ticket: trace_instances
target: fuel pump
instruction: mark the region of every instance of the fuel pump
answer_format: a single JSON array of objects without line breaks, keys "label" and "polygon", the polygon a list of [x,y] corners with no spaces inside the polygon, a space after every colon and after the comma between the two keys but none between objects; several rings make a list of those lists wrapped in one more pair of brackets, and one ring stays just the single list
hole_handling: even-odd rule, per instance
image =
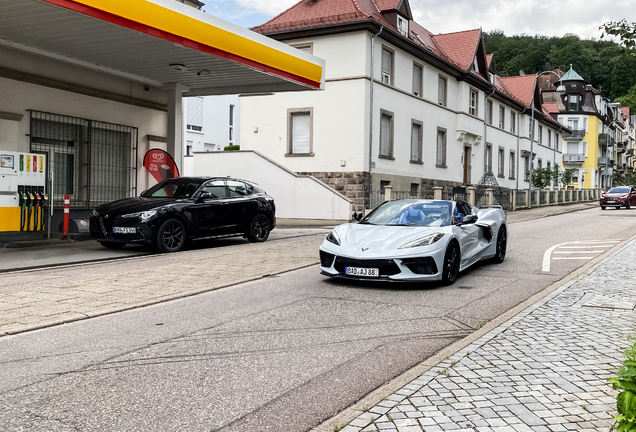
[{"label": "fuel pump", "polygon": [[41,197],[37,189],[37,188],[34,187],[33,193],[34,197],[34,210],[33,227],[33,231],[38,231],[39,229],[39,221],[41,202]]},{"label": "fuel pump", "polygon": [[48,195],[44,193],[44,189],[45,188],[41,187],[39,189],[39,193],[41,197],[41,209],[40,226],[40,230],[44,230],[45,226],[46,215],[48,215]]},{"label": "fuel pump", "polygon": [[26,231],[31,231],[31,221],[33,209],[34,200],[34,196],[32,192],[31,187],[27,187],[27,193],[26,191],[27,199],[27,212]]},{"label": "fuel pump", "polygon": [[24,186],[20,186],[19,189],[19,195],[20,217],[20,231],[24,231],[25,229],[26,215],[26,207],[27,197],[26,192]]}]

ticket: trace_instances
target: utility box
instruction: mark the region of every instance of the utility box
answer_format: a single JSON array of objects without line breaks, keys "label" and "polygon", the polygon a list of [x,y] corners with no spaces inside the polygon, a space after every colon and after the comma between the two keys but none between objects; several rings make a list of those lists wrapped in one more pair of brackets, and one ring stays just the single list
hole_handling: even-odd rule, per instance
[{"label": "utility box", "polygon": [[48,217],[49,205],[46,187],[46,156],[41,154],[14,152],[0,150],[0,232],[26,232],[43,231]]}]

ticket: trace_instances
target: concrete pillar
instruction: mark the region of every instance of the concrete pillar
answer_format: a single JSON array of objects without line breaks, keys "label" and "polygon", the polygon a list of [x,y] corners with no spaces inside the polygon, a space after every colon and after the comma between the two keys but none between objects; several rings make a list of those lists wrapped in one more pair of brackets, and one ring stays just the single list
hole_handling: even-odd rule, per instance
[{"label": "concrete pillar", "polygon": [[435,186],[437,187],[433,187],[433,196],[434,200],[442,200],[442,195],[443,187]]},{"label": "concrete pillar", "polygon": [[530,206],[531,200],[530,193],[530,189],[525,189],[526,202],[525,203],[525,208],[529,208]]},{"label": "concrete pillar", "polygon": [[467,201],[470,206],[475,206],[475,188],[471,186],[467,186],[466,189]]},{"label": "concrete pillar", "polygon": [[511,203],[510,207],[511,211],[516,211],[516,200],[517,190],[515,189],[511,189],[510,192],[510,203]]},{"label": "concrete pillar", "polygon": [[169,86],[168,95],[167,138],[167,151],[173,158],[179,170],[180,175],[183,175],[184,141],[183,112],[183,92],[188,90],[187,86],[177,83]]},{"label": "concrete pillar", "polygon": [[493,205],[494,203],[494,196],[493,191],[491,188],[487,188],[485,192],[486,192],[487,205]]},{"label": "concrete pillar", "polygon": [[534,190],[534,191],[536,202],[536,206],[539,207],[541,206],[540,199],[540,192],[542,192],[538,189]]},{"label": "concrete pillar", "polygon": [[385,201],[387,201],[391,200],[392,192],[392,186],[388,185],[390,186],[385,186],[384,190],[385,194]]}]

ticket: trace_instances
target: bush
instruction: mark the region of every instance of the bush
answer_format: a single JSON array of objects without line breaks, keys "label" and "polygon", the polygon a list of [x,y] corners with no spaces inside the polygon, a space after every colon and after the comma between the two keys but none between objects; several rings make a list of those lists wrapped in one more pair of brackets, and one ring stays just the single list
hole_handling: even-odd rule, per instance
[{"label": "bush", "polygon": [[224,151],[233,151],[240,150],[240,145],[229,145],[225,147],[224,146]]},{"label": "bush", "polygon": [[[608,381],[612,382],[614,390],[622,390],[617,397],[617,407],[618,415],[613,419],[619,422],[616,431],[621,432],[636,431],[636,343],[629,349],[624,351],[623,355],[624,359],[623,364],[619,369],[616,378],[608,378]],[[636,342],[636,337],[633,336],[629,338]]]}]

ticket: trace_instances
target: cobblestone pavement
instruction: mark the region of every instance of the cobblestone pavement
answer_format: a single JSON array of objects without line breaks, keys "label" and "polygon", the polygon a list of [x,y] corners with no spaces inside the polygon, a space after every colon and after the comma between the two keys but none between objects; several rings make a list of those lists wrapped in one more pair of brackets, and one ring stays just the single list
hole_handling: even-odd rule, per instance
[{"label": "cobblestone pavement", "polygon": [[0,274],[0,335],[12,334],[162,302],[301,268],[319,263],[318,249],[326,234],[321,233],[312,235],[254,244],[249,243],[219,248],[186,251],[175,254],[154,255],[113,262],[74,266],[72,273],[65,267]]},{"label": "cobblestone pavement", "polygon": [[381,402],[367,410],[343,428],[339,432],[430,432],[445,431],[514,432],[609,431],[612,427],[617,393],[606,380],[614,375],[622,361],[622,352],[631,344],[624,336],[636,332],[635,295],[636,273],[624,271],[636,260],[636,241],[631,243],[535,304],[435,366]]}]

